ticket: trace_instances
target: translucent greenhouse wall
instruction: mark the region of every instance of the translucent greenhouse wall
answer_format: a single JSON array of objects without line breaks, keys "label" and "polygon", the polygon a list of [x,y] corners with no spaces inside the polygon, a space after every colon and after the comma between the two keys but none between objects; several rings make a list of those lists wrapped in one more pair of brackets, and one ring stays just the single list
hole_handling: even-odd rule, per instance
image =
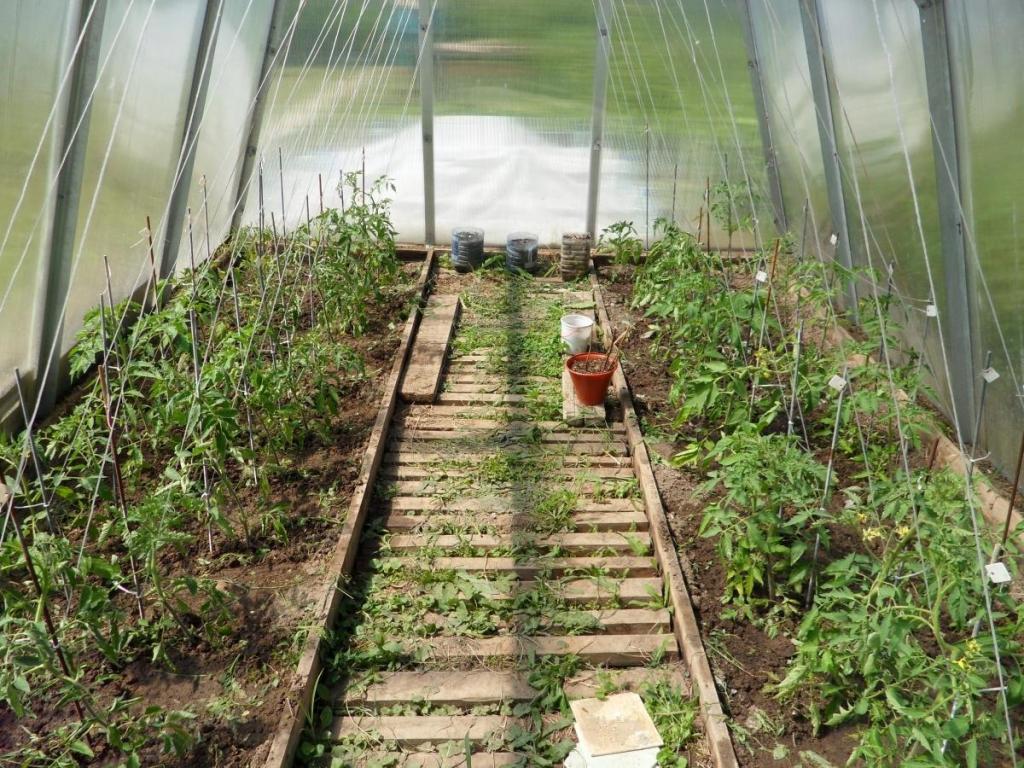
[{"label": "translucent greenhouse wall", "polygon": [[[855,283],[860,301],[889,295],[906,351],[923,350],[934,396],[970,443],[987,353],[999,377],[989,384],[980,440],[1003,469],[1014,463],[1020,430],[1024,328],[1015,311],[1024,292],[1017,190],[1024,162],[1013,128],[1024,99],[1024,10],[1013,0],[945,0],[922,7],[910,0],[524,0],[511,6],[478,0],[11,0],[0,5],[0,59],[8,75],[0,87],[0,224],[0,329],[0,417],[13,412],[13,371],[19,368],[42,411],[52,404],[62,382],[60,359],[109,282],[115,302],[144,286],[155,268],[163,275],[206,257],[234,227],[258,222],[261,186],[266,223],[289,230],[321,205],[340,205],[339,178],[366,166],[367,177],[389,176],[395,184],[394,219],[402,241],[446,243],[455,225],[481,225],[495,245],[511,230],[528,228],[553,244],[563,232],[628,220],[646,238],[662,216],[695,230],[707,188],[727,179],[758,215],[753,234],[735,234],[733,246],[768,245],[781,224],[797,237],[797,255],[867,269]],[[728,246],[728,234],[716,223],[712,245]]]}]

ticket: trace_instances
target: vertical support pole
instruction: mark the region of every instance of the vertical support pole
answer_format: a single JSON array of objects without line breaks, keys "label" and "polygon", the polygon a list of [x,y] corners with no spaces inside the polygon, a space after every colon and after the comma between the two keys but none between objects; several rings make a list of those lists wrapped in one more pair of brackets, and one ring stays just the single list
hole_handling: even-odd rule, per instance
[{"label": "vertical support pole", "polygon": [[56,192],[53,217],[40,269],[44,279],[38,304],[40,314],[35,369],[39,414],[52,410],[67,374],[61,363],[61,339],[64,327],[62,311],[69,288],[91,114],[91,95],[96,81],[107,0],[82,0],[79,6],[77,23],[74,28],[75,39],[82,38],[71,76],[64,122],[58,129],[60,133],[58,157],[65,158],[55,180]]},{"label": "vertical support pole", "polygon": [[197,140],[204,113],[215,48],[221,22],[225,0],[207,0],[199,38],[186,110],[186,118],[179,148],[179,154],[164,227],[164,241],[159,274],[163,278],[170,276],[175,269],[195,162]]},{"label": "vertical support pole", "polygon": [[596,242],[597,214],[599,196],[607,82],[611,52],[610,28],[611,10],[611,0],[598,0],[596,5],[597,15],[597,43],[596,47],[593,82],[592,126],[586,219],[586,228],[593,242]]},{"label": "vertical support pole", "polygon": [[975,372],[979,361],[971,296],[972,276],[968,266],[964,232],[964,180],[962,176],[956,118],[956,98],[945,0],[916,0],[919,8],[926,80],[931,121],[944,275],[945,300],[942,305],[953,404],[962,435],[975,434],[976,409]]},{"label": "vertical support pole", "polygon": [[435,201],[434,126],[434,11],[436,7],[436,0],[419,0],[419,44],[420,48],[419,79],[421,98],[422,154],[423,164],[424,194],[424,243],[431,246],[436,241]]},{"label": "vertical support pole", "polygon": [[765,160],[766,176],[773,210],[776,233],[781,234],[787,230],[788,224],[785,210],[782,186],[771,128],[768,117],[767,98],[764,81],[760,66],[750,0],[738,0],[744,29],[748,67],[757,115]]},{"label": "vertical support pole", "polygon": [[[825,39],[820,17],[819,0],[799,0],[800,9],[820,139],[828,197],[833,220],[837,257],[842,267],[847,270],[853,270],[852,246],[847,216],[847,209],[842,179],[842,170],[837,141],[838,126],[833,107],[834,82],[825,46]],[[847,278],[845,302],[855,322],[857,317],[857,294],[855,282],[852,278]]]},{"label": "vertical support pole", "polygon": [[[285,36],[284,12],[287,4],[286,0],[273,0],[273,8],[267,36],[267,41],[252,110],[246,144],[243,151],[242,162],[234,203],[231,230],[236,230],[240,227],[246,198],[255,163],[266,104],[266,98],[269,88],[270,74]],[[296,15],[300,14],[306,0],[300,0]],[[283,67],[285,62],[280,62]]]}]

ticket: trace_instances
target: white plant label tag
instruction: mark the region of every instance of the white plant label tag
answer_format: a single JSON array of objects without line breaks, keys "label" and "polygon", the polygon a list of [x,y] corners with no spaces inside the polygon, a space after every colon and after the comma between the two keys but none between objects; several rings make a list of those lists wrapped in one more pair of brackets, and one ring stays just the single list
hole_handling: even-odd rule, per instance
[{"label": "white plant label tag", "polygon": [[760,269],[756,274],[755,278],[757,282],[761,283],[765,283],[767,281],[768,277],[767,273]]},{"label": "white plant label tag", "polygon": [[828,385],[839,393],[845,388],[847,381],[841,375],[835,375],[829,380]]},{"label": "white plant label tag", "polygon": [[933,304],[928,304],[925,308],[925,313],[927,317],[931,317],[933,318],[938,316],[937,306]]},{"label": "white plant label tag", "polygon": [[835,245],[836,245],[838,241],[838,237],[836,233],[832,233],[829,239],[830,244],[834,246]]},{"label": "white plant label tag", "polygon": [[984,381],[990,384],[994,382],[999,379],[1000,375],[994,368],[990,367],[983,370],[981,374]]},{"label": "white plant label tag", "polygon": [[1011,581],[1011,576],[1006,566],[1002,561],[985,565],[985,569],[991,583],[996,584],[1003,584]]}]

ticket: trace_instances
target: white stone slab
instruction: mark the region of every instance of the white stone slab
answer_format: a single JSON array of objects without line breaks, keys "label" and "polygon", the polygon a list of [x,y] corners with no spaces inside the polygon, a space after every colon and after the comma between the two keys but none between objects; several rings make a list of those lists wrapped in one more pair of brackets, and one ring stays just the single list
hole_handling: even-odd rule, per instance
[{"label": "white stone slab", "polygon": [[663,742],[639,695],[630,691],[610,696],[603,700],[595,699],[581,699],[570,703],[576,722],[575,726],[583,756],[594,758],[637,751],[660,748]]}]

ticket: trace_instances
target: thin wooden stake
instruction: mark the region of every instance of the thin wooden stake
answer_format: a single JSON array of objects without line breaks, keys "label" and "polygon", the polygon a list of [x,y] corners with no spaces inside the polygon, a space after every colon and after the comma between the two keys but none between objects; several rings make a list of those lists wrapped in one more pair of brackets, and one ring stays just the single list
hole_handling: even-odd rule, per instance
[{"label": "thin wooden stake", "polygon": [[[74,678],[60,643],[56,628],[50,611],[48,598],[42,587],[36,571],[33,558],[17,517],[17,511],[13,493],[8,491],[9,495],[7,502],[7,518],[11,523],[25,559],[26,568],[39,600],[40,608],[54,654],[65,677],[70,680]],[[79,701],[74,699],[73,703],[81,721],[86,721],[85,712]]]},{"label": "thin wooden stake", "polygon": [[[116,501],[121,513],[126,533],[130,533],[131,529],[128,517],[123,478],[119,454],[119,438],[112,406],[111,391],[107,367],[104,363],[98,367],[99,377],[104,404],[106,422],[108,427],[112,461],[114,486]],[[145,620],[145,612],[142,600],[141,590],[134,556],[129,549],[127,554],[131,571],[135,597],[139,614],[141,620]]]},{"label": "thin wooden stake", "polygon": [[[152,229],[151,224],[150,216],[146,215],[146,226],[148,245],[148,255],[151,267],[151,278],[153,309],[158,310],[159,306],[158,273],[156,263]],[[113,295],[111,294],[110,298],[113,303]]]},{"label": "thin wooden stake", "polygon": [[283,155],[282,150],[279,146],[279,176],[281,203],[282,208],[281,217],[282,238],[286,237],[287,233],[285,217],[285,199],[283,173]]}]

